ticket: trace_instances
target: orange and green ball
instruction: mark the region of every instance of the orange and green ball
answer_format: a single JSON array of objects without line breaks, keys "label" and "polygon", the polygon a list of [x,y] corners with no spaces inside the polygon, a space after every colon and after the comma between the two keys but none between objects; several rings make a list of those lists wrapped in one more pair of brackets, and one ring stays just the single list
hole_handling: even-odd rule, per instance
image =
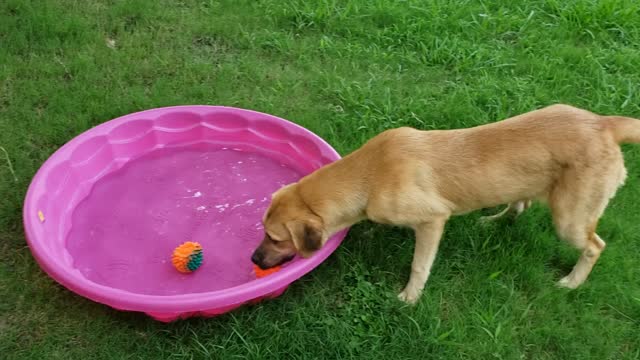
[{"label": "orange and green ball", "polygon": [[202,246],[196,242],[185,242],[174,250],[172,258],[172,263],[177,270],[183,273],[190,273],[198,269],[202,265],[203,259],[203,255]]}]

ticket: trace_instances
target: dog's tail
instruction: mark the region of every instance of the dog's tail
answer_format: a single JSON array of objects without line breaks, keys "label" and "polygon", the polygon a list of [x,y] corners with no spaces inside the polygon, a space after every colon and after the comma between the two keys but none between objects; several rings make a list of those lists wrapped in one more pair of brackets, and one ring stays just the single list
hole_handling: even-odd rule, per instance
[{"label": "dog's tail", "polygon": [[612,130],[613,135],[616,142],[621,143],[640,143],[640,120],[632,118],[620,116],[605,116],[606,121],[608,122],[609,126]]}]

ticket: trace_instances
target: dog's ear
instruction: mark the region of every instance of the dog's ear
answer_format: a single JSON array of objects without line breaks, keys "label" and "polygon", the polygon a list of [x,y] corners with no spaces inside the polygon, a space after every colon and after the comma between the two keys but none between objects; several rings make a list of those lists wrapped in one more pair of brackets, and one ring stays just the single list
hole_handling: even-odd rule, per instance
[{"label": "dog's ear", "polygon": [[315,221],[303,221],[298,220],[285,223],[291,235],[293,243],[300,254],[305,258],[311,256],[313,253],[321,248],[324,241],[324,233],[321,222]]}]

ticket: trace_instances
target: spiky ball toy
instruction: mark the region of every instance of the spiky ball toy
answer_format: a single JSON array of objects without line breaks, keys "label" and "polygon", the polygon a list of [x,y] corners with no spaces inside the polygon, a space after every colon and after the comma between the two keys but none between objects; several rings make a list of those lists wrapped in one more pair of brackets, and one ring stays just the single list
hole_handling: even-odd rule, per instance
[{"label": "spiky ball toy", "polygon": [[196,242],[185,242],[174,250],[172,258],[172,263],[177,270],[183,273],[190,273],[198,269],[202,265],[203,257],[202,246]]}]

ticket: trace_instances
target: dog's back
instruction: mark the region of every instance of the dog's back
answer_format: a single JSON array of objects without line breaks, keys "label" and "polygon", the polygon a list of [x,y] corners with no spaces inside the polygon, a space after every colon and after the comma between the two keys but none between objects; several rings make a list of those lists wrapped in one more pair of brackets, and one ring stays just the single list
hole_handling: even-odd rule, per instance
[{"label": "dog's back", "polygon": [[[505,120],[468,129],[437,131],[420,131],[407,128],[393,129],[378,135],[357,151],[358,162],[368,164],[369,182],[373,188],[372,194],[385,194],[391,188],[402,188],[407,182],[434,189],[452,208],[452,213],[462,213],[481,208],[527,199],[547,200],[556,184],[564,179],[565,174],[581,181],[592,176],[619,184],[624,180],[624,167],[618,142],[629,141],[640,141],[640,121],[622,117],[606,117],[566,105],[554,105]],[[598,182],[594,179],[588,182]]]}]

